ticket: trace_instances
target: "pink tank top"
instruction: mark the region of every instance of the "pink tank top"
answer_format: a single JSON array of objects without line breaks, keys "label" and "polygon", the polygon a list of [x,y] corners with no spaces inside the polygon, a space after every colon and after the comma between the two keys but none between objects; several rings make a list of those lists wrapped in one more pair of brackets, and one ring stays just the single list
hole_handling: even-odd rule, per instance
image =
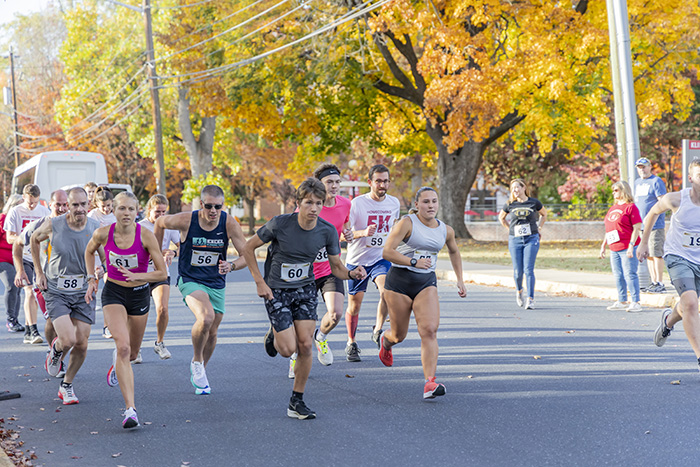
[{"label": "pink tank top", "polygon": [[109,279],[120,281],[126,281],[127,278],[119,271],[118,266],[122,266],[134,273],[143,273],[147,272],[150,256],[147,250],[143,246],[141,240],[141,226],[136,224],[135,236],[133,244],[128,249],[120,249],[114,241],[114,229],[116,224],[112,224],[109,231],[107,243],[104,247],[107,259],[107,275]]}]

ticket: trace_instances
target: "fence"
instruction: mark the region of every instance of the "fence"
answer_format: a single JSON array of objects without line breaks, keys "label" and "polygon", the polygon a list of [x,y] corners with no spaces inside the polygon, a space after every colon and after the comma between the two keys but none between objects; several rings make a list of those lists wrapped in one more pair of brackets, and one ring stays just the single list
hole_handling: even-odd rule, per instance
[{"label": "fence", "polygon": [[[605,204],[546,204],[545,208],[548,214],[548,221],[556,221],[560,220],[575,221],[598,221],[603,219],[610,206]],[[496,208],[492,205],[472,205],[469,210],[465,210],[465,222],[469,223],[476,222],[483,222],[496,221],[501,208]]]}]

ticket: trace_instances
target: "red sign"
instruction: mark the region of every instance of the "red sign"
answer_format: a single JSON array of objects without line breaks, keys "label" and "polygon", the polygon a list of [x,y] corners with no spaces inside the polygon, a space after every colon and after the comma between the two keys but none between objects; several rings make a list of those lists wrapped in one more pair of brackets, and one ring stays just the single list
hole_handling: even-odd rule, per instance
[{"label": "red sign", "polygon": [[700,141],[691,141],[693,140],[689,141],[689,148],[692,149],[700,149]]}]

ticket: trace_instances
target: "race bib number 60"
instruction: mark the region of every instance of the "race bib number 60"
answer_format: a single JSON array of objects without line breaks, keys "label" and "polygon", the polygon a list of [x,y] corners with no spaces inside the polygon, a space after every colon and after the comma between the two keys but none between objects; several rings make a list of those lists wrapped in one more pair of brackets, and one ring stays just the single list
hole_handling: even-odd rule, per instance
[{"label": "race bib number 60", "polygon": [[138,265],[138,257],[136,253],[129,255],[119,255],[111,251],[109,253],[109,261],[112,266],[119,267],[123,267],[126,269],[135,269]]},{"label": "race bib number 60", "polygon": [[191,257],[191,265],[198,267],[212,266],[217,264],[217,261],[219,257],[219,253],[206,251],[193,250]]},{"label": "race bib number 60", "polygon": [[310,266],[310,263],[292,264],[286,263],[281,264],[281,271],[280,275],[282,280],[288,282],[294,282],[302,280],[307,278]]}]

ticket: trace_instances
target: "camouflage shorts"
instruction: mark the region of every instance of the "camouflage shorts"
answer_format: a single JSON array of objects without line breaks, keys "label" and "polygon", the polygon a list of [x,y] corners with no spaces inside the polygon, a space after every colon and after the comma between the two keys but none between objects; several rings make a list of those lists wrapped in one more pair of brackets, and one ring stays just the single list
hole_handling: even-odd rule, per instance
[{"label": "camouflage shorts", "polygon": [[291,327],[294,321],[301,320],[317,320],[317,312],[318,298],[315,284],[312,283],[303,287],[292,289],[272,289],[274,300],[265,300],[265,306],[271,323],[276,332],[280,332]]}]

